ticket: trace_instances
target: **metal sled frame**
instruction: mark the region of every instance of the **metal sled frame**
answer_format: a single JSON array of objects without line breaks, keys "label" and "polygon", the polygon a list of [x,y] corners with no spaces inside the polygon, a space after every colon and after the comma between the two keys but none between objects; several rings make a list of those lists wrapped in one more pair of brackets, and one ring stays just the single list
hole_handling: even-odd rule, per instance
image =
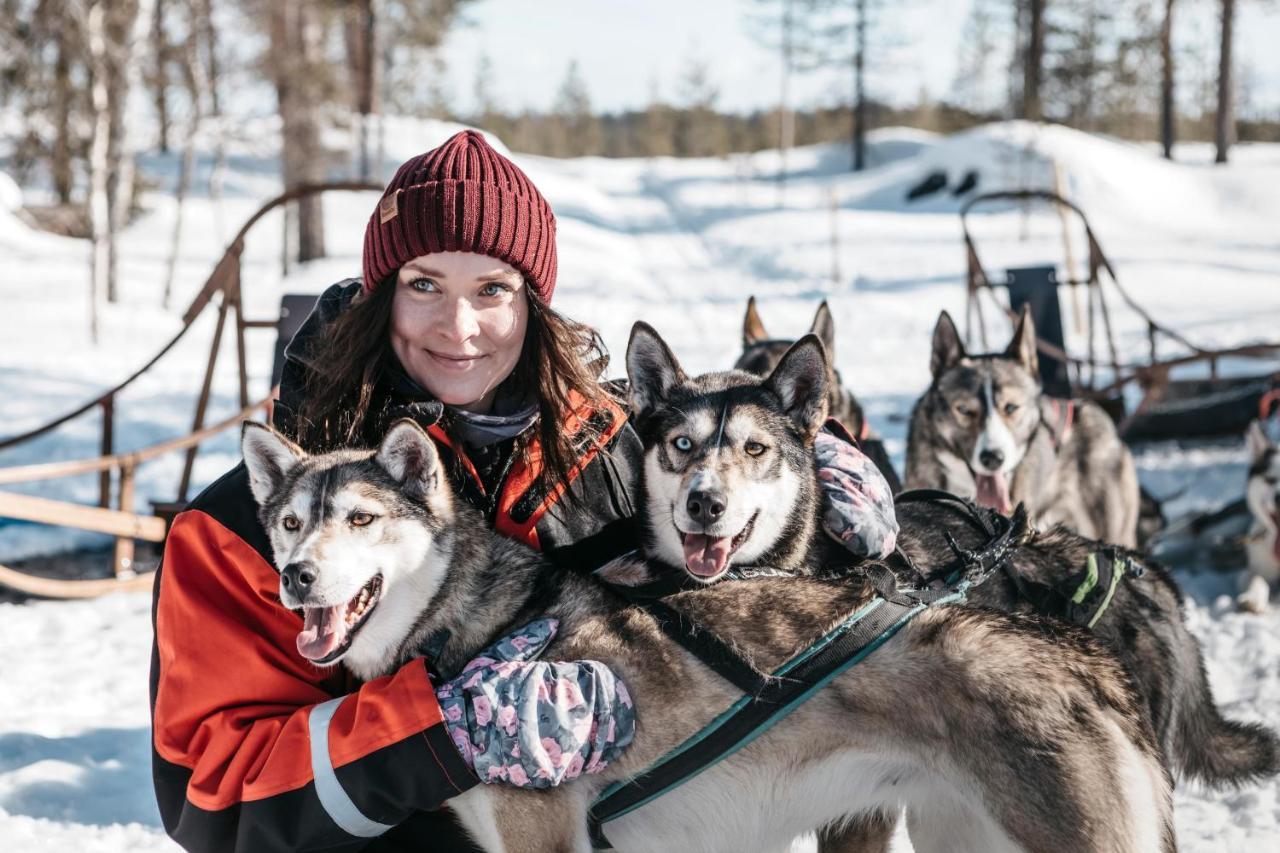
[{"label": "metal sled frame", "polygon": [[[331,191],[380,191],[382,186],[362,181],[301,185],[262,205],[243,225],[182,317],[182,327],[149,361],[123,381],[84,404],[22,434],[0,438],[0,451],[34,440],[93,410],[102,411],[101,456],[88,459],[0,468],[0,488],[11,483],[41,481],[96,472],[99,476],[99,503],[96,507],[0,491],[0,516],[109,534],[116,538],[111,565],[114,577],[80,580],[45,578],[0,565],[0,584],[32,596],[69,599],[94,597],[112,592],[151,588],[151,574],[138,574],[134,568],[135,541],[162,542],[170,522],[187,501],[196,454],[202,441],[240,424],[254,412],[268,407],[277,389],[258,400],[249,400],[245,337],[247,329],[281,329],[283,319],[246,320],[241,299],[241,259],[247,234],[269,211],[298,199]],[[182,339],[205,309],[216,303],[217,319],[190,433],[138,450],[117,454],[114,449],[114,417],[118,395],[157,364]],[[185,451],[185,461],[175,501],[153,502],[153,514],[134,513],[136,467],[152,459],[179,450]],[[234,311],[235,337],[239,371],[239,412],[207,427],[205,419],[227,318]]]},{"label": "metal sled frame", "polygon": [[[1123,288],[1083,211],[1058,193],[1042,190],[988,192],[971,198],[960,210],[967,260],[966,340],[972,341],[975,323],[983,350],[990,350],[981,294],[993,291],[993,283],[981,260],[970,227],[970,214],[976,207],[1001,202],[1053,204],[1062,216],[1065,236],[1069,214],[1077,216],[1083,226],[1087,244],[1087,262],[1084,277],[1059,279],[1058,286],[1083,287],[1087,289],[1087,353],[1084,357],[1074,356],[1043,339],[1037,341],[1039,353],[1067,364],[1074,395],[1121,407],[1111,413],[1118,419],[1121,434],[1169,394],[1171,369],[1185,365],[1207,361],[1211,383],[1219,382],[1219,361],[1228,357],[1273,358],[1280,352],[1280,342],[1265,342],[1224,349],[1206,349],[1195,344],[1176,331],[1159,323]],[[1123,363],[1118,355],[1104,279],[1126,306],[1144,320],[1148,329],[1149,359],[1144,363]],[[1143,389],[1143,399],[1135,411],[1124,416],[1121,392],[1132,381]],[[1158,346],[1163,337],[1185,351],[1178,355],[1161,359]],[[1106,357],[1099,355],[1098,329],[1105,339]],[[993,297],[996,305],[1016,321],[1008,307]]]}]

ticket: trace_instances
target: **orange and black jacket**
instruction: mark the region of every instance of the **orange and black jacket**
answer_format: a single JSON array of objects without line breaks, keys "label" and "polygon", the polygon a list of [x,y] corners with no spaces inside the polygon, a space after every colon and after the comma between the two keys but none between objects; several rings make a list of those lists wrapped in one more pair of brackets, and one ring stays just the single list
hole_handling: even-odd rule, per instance
[{"label": "orange and black jacket", "polygon": [[[415,659],[390,675],[359,685],[338,672],[317,669],[297,654],[295,641],[302,619],[281,606],[268,538],[259,521],[242,464],[205,489],[173,523],[156,583],[151,681],[154,786],[166,831],[188,851],[408,850],[449,851],[474,849],[439,805],[477,783],[450,743],[424,660]],[[388,417],[415,416],[434,435],[460,494],[488,512],[495,528],[567,564],[589,570],[636,546],[633,488],[639,474],[640,444],[620,408],[574,412],[565,421],[571,431],[589,419],[605,440],[584,450],[576,475],[548,492],[537,488],[536,453],[501,468],[500,477],[485,477],[439,428],[440,408],[400,395],[391,381],[379,408]],[[314,334],[351,295],[351,284],[330,289],[299,336]],[[286,421],[297,400],[297,364],[287,367],[276,422]]]}]

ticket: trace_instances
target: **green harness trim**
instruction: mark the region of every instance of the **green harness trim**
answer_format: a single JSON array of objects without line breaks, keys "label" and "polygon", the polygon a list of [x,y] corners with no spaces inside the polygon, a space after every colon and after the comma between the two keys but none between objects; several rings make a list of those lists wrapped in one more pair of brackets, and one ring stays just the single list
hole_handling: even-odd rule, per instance
[{"label": "green harness trim", "polygon": [[[1110,604],[1120,580],[1125,576],[1129,569],[1130,563],[1128,559],[1122,558],[1113,551],[1110,582],[1104,597],[1097,610],[1085,626],[1091,630],[1106,611]],[[1073,601],[1079,604],[1097,581],[1098,571],[1097,559],[1098,553],[1090,553],[1087,562],[1087,569],[1088,575],[1086,582],[1090,587],[1083,592],[1077,591],[1079,598],[1073,597]]]}]

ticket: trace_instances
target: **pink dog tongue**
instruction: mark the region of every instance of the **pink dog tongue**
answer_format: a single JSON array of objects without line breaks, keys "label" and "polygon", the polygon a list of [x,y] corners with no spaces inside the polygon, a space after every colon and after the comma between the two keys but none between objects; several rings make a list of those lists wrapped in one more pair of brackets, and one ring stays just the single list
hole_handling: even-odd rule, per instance
[{"label": "pink dog tongue", "polygon": [[685,564],[689,572],[700,577],[713,577],[723,571],[727,563],[731,545],[731,537],[716,538],[703,534],[685,534],[683,541]]},{"label": "pink dog tongue", "polygon": [[1008,514],[1011,510],[1011,505],[1007,482],[1003,472],[990,475],[974,474],[977,488],[976,501],[979,505],[992,508],[1003,514]]},{"label": "pink dog tongue", "polygon": [[325,608],[308,608],[304,610],[304,628],[296,637],[297,649],[302,656],[313,661],[321,660],[338,648],[346,637],[347,631],[345,620],[346,604]]}]

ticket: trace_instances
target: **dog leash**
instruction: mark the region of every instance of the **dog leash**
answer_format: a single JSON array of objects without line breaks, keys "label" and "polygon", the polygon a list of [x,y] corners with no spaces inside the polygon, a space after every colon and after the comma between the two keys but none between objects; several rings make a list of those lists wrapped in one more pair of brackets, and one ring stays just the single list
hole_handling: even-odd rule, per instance
[{"label": "dog leash", "polygon": [[940,595],[927,591],[890,601],[877,595],[853,612],[833,630],[768,675],[753,676],[757,691],[743,696],[710,723],[641,773],[609,786],[592,805],[588,813],[588,827],[593,849],[603,850],[612,848],[604,832],[604,825],[634,811],[683,784],[743,748],[797,708],[819,690],[872,653],[927,607],[963,600],[963,592]]},{"label": "dog leash", "polygon": [[[603,826],[675,789],[749,744],[839,675],[859,663],[926,608],[964,600],[964,589],[901,590],[888,566],[875,561],[858,567],[876,593],[810,646],[767,674],[759,669],[735,647],[657,597],[646,597],[661,588],[655,583],[671,583],[666,578],[639,588],[606,583],[613,591],[651,614],[663,633],[745,694],[701,730],[643,771],[608,787],[593,803],[588,814],[588,829],[594,849],[610,849]],[[786,573],[765,570],[741,580],[749,580]]]}]

